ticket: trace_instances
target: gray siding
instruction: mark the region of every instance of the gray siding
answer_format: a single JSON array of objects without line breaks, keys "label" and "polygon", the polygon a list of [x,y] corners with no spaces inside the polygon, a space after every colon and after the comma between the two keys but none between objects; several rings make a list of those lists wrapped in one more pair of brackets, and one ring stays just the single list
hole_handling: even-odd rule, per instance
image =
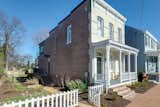
[{"label": "gray siding", "polygon": [[125,38],[126,38],[125,40],[126,44],[135,48],[139,49],[138,60],[138,64],[137,62],[138,66],[138,72],[146,71],[145,70],[145,62],[144,47],[144,35],[143,31],[141,31],[137,29],[127,26],[126,25],[126,29],[125,34],[126,32]]}]

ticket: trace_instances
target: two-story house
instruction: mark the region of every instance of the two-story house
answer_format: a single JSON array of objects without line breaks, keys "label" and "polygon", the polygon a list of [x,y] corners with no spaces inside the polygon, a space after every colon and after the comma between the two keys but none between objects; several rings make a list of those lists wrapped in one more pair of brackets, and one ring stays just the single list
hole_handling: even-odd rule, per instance
[{"label": "two-story house", "polygon": [[138,49],[132,47],[125,44],[125,28],[126,18],[108,4],[103,0],[85,0],[78,5],[75,9],[73,9],[69,15],[57,25],[57,27],[50,31],[50,35],[48,39],[44,41],[40,44],[39,69],[44,72],[47,72],[52,79],[54,83],[58,83],[65,82],[76,79],[86,80],[90,83],[101,83],[105,84],[106,88],[114,87],[125,84],[130,83],[137,80],[137,61]]},{"label": "two-story house", "polygon": [[158,40],[148,31],[145,31],[139,30],[135,28],[128,26],[126,26],[126,44],[127,44],[140,50],[138,57],[138,72],[147,72],[145,73],[149,74],[149,79],[153,80],[160,81],[159,75],[160,69],[160,53],[159,48],[158,50],[160,44]]}]

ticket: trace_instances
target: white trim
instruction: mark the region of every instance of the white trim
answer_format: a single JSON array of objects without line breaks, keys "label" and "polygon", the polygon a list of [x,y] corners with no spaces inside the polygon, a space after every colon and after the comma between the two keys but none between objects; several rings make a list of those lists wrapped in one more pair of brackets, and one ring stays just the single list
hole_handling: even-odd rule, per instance
[{"label": "white trim", "polygon": [[109,66],[110,62],[110,46],[106,46],[106,68],[107,76],[106,74],[107,80],[106,79],[108,86],[106,87],[110,86],[110,79],[111,81],[110,72],[110,64]]},{"label": "white trim", "polygon": [[113,47],[116,47],[120,49],[121,47],[121,49],[126,51],[129,52],[136,54],[138,54],[139,50],[130,46],[116,42],[109,39],[108,40],[100,41],[101,42],[92,43],[92,46],[99,47],[104,47],[105,45],[109,45]]},{"label": "white trim", "polygon": [[147,56],[159,56],[160,54],[160,50],[156,50],[158,51],[147,51],[143,53]]},{"label": "white trim", "polygon": [[158,42],[158,39],[154,36],[147,30],[143,32],[146,34],[143,36],[148,36],[152,38],[154,41]]},{"label": "white trim", "polygon": [[106,9],[110,12],[115,16],[124,22],[126,22],[128,20],[116,10],[109,5],[108,3],[103,0],[95,0],[95,2],[102,6],[102,7]]},{"label": "white trim", "polygon": [[119,66],[120,78],[120,83],[122,83],[122,50],[120,50],[119,53]]}]

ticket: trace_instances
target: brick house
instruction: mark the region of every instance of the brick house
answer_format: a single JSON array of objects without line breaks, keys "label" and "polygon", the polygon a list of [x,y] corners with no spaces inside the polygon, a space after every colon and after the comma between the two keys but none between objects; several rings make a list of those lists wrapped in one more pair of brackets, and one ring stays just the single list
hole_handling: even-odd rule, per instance
[{"label": "brick house", "polygon": [[120,85],[129,83],[137,80],[137,61],[138,49],[125,45],[125,26],[126,18],[123,16],[103,0],[83,0],[77,7],[71,11],[71,13],[58,24],[54,29],[50,31],[50,36],[44,41],[39,45],[40,49],[40,54],[38,59],[40,71],[45,72],[52,79],[55,84],[60,84],[65,81],[63,79],[67,82],[71,80],[78,79],[85,80],[91,83],[104,83],[107,88],[114,87]]}]

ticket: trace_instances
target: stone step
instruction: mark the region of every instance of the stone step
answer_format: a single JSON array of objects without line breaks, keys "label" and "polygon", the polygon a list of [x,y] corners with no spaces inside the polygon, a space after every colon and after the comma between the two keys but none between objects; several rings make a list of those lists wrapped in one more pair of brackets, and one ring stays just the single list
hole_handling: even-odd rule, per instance
[{"label": "stone step", "polygon": [[125,86],[119,86],[111,89],[112,91],[117,93],[118,95],[127,100],[132,101],[134,98],[136,94],[135,91],[132,90],[128,87],[124,85]]},{"label": "stone step", "polygon": [[132,90],[129,88],[127,88],[123,90],[117,92],[118,95],[122,96],[127,94],[131,92]]},{"label": "stone step", "polygon": [[126,89],[128,87],[124,86],[119,86],[111,89],[115,92]]}]

